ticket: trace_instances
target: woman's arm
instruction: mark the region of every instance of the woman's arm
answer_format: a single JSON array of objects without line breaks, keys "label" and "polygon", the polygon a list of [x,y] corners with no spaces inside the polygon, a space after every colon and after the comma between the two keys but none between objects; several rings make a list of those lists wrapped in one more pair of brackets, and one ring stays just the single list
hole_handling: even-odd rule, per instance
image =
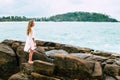
[{"label": "woman's arm", "polygon": [[34,31],[32,28],[32,39],[36,47],[36,45],[35,36]]},{"label": "woman's arm", "polygon": [[35,44],[35,38],[32,38],[32,39]]},{"label": "woman's arm", "polygon": [[34,43],[35,48],[36,47],[36,43],[35,38],[32,38],[32,39]]}]

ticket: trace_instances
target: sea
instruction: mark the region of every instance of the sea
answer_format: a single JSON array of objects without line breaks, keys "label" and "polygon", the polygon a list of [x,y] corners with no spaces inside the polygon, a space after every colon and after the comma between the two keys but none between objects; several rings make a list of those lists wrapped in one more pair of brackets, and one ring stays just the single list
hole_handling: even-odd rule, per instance
[{"label": "sea", "polygon": [[[91,48],[95,50],[98,50],[107,52],[111,52],[115,53],[120,54],[120,22],[35,22],[34,31],[35,29],[35,36],[36,40],[39,40],[50,41],[64,44],[68,44],[70,45],[84,47]],[[6,39],[18,40],[25,41],[26,39],[26,29],[28,22],[0,22],[0,42],[1,42]]]}]

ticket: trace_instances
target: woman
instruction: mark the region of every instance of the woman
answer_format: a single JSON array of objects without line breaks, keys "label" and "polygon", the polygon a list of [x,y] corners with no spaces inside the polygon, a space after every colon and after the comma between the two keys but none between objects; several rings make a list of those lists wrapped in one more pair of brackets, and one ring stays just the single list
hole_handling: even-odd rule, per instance
[{"label": "woman", "polygon": [[24,51],[28,51],[27,52],[29,51],[29,58],[28,63],[33,63],[32,58],[33,52],[34,54],[34,49],[36,48],[36,44],[35,39],[33,28],[34,24],[34,21],[32,20],[30,20],[27,27],[27,32],[26,30],[27,37],[24,49]]}]

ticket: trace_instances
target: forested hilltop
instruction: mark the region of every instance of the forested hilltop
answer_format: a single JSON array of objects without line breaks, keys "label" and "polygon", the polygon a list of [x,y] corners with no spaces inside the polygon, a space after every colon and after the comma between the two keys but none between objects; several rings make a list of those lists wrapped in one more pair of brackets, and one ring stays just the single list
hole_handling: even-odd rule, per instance
[{"label": "forested hilltop", "polygon": [[119,22],[115,19],[110,17],[110,16],[103,14],[99,13],[95,13],[83,12],[68,12],[70,13],[60,14],[46,18],[47,17],[37,18],[28,18],[24,16],[20,17],[22,16],[10,16],[4,17],[6,16],[0,17],[0,21],[27,21],[31,19],[34,19],[36,21],[53,21],[57,22],[66,21],[81,21],[96,22]]},{"label": "forested hilltop", "polygon": [[51,21],[86,21],[99,22],[117,22],[117,20],[113,18],[110,17],[110,16],[103,14],[99,13],[95,13],[83,12],[70,12],[70,13],[55,15],[56,16],[52,16],[46,20]]}]

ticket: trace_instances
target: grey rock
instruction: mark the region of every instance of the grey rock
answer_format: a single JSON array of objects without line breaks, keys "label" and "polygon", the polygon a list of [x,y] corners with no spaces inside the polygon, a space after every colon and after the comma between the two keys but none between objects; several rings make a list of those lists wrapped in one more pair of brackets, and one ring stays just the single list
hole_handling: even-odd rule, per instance
[{"label": "grey rock", "polygon": [[110,76],[106,76],[106,79],[104,80],[116,80],[116,79]]},{"label": "grey rock", "polygon": [[69,53],[64,50],[51,50],[44,53],[46,54],[46,55],[51,58],[54,58],[55,54],[63,54],[67,55]]},{"label": "grey rock", "polygon": [[82,59],[86,59],[94,55],[90,54],[80,53],[70,53],[70,55],[82,58]]},{"label": "grey rock", "polygon": [[20,72],[15,74],[14,74],[7,80],[31,80],[27,77],[29,76],[24,74]]}]

